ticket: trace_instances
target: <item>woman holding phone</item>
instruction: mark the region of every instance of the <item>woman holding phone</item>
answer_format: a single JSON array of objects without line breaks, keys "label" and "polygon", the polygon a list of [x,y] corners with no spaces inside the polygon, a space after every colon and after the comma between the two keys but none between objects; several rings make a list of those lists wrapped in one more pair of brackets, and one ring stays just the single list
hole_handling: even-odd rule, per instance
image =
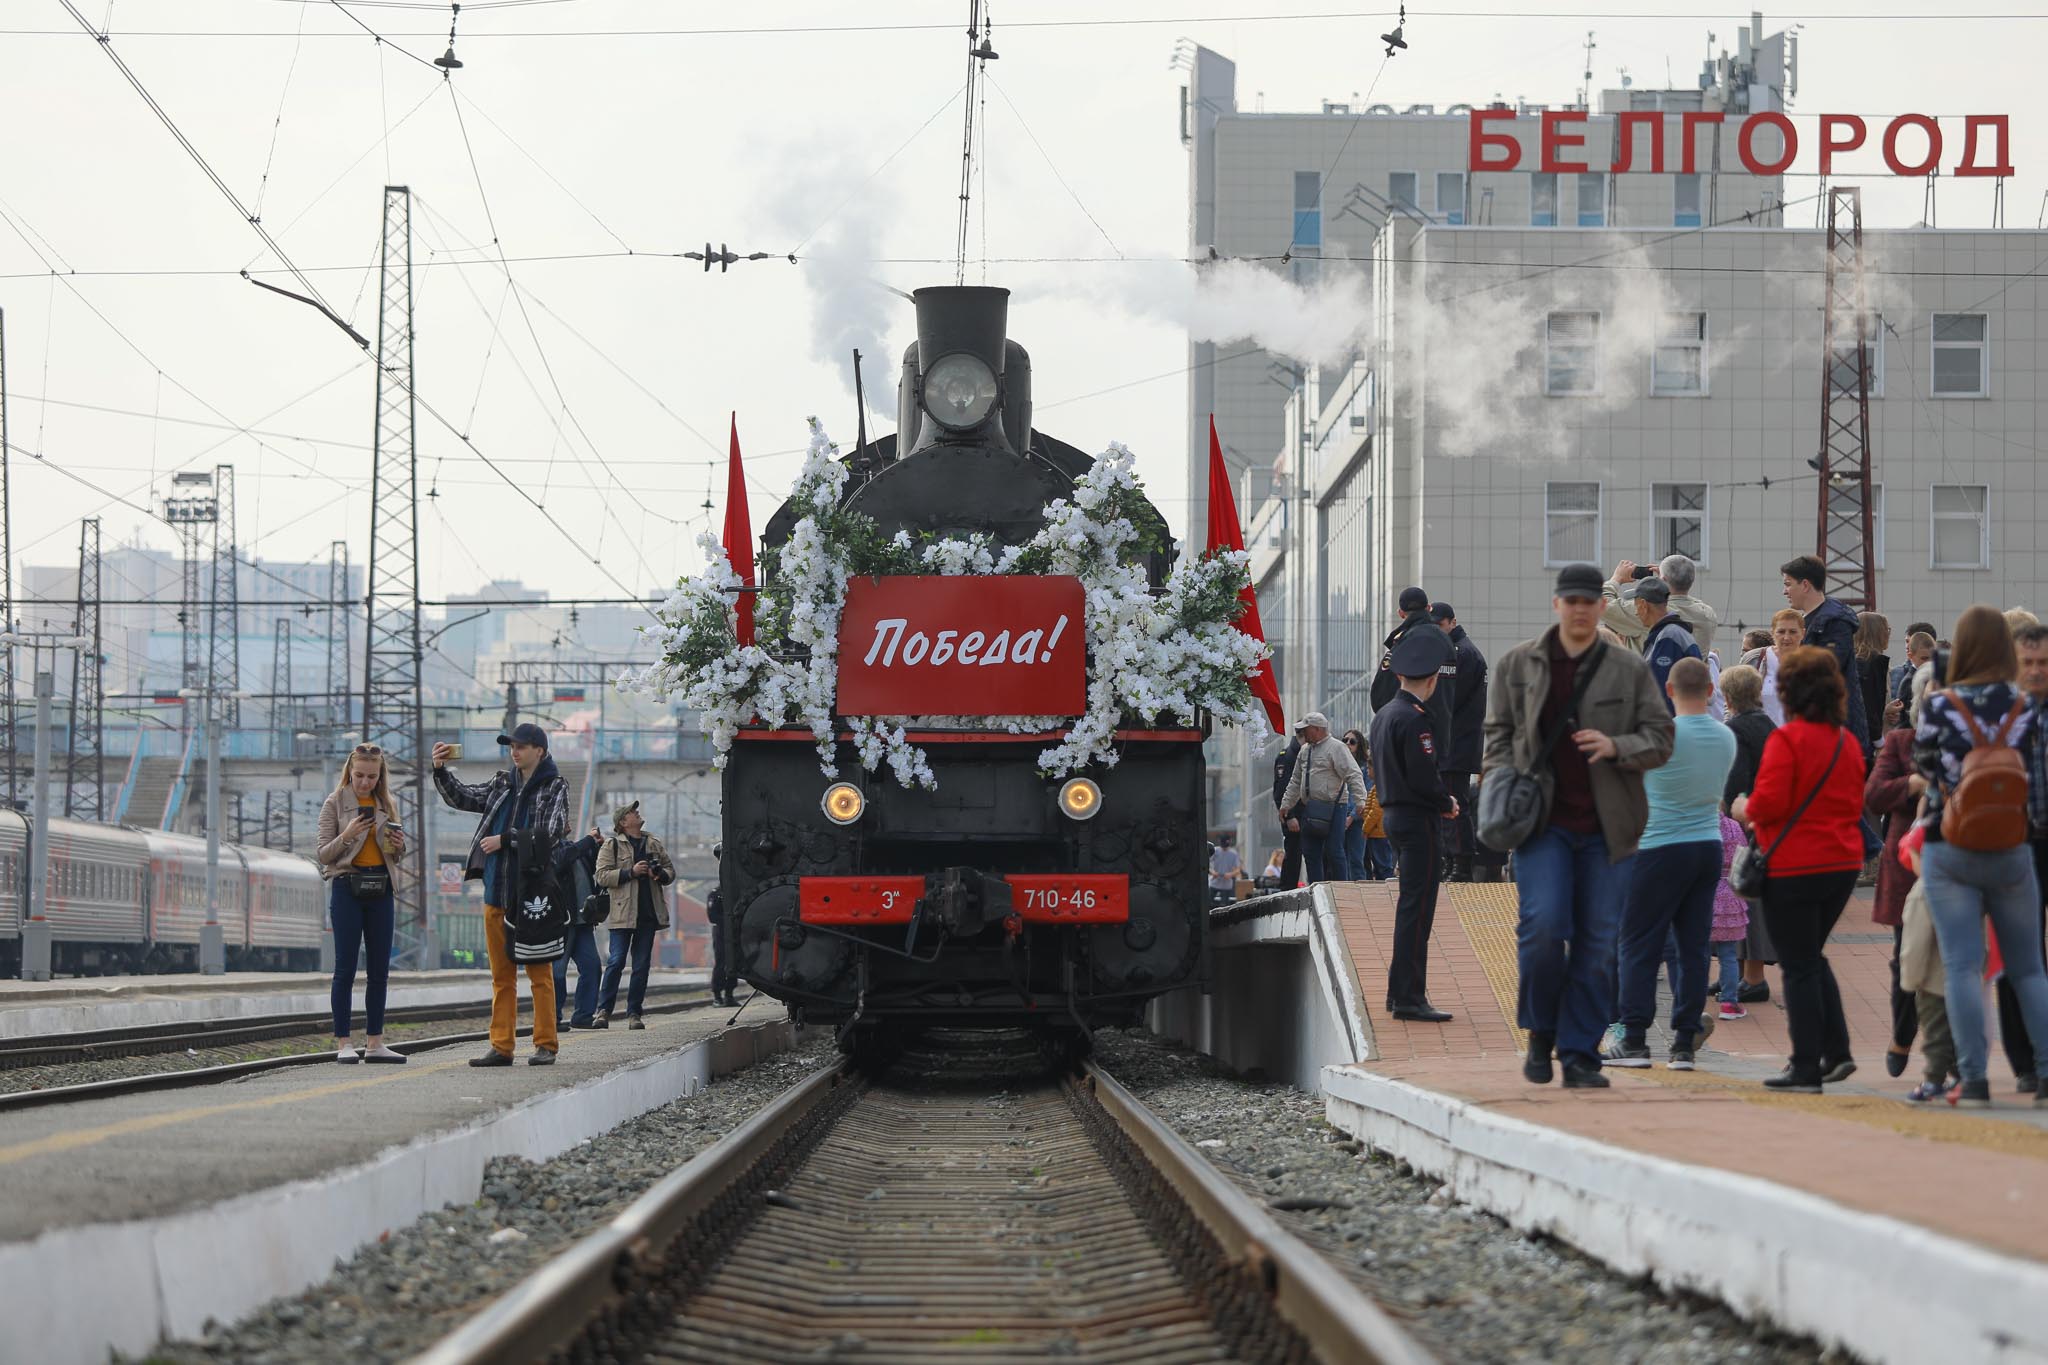
[{"label": "woman holding phone", "polygon": [[[331,995],[338,1062],[405,1063],[407,1057],[383,1045],[382,1027],[395,925],[395,876],[407,850],[390,790],[387,757],[377,744],[361,744],[352,751],[344,765],[338,787],[323,804],[318,821],[317,856],[322,876],[329,884],[330,913],[335,943],[335,964]],[[366,1049],[359,1053],[351,1047],[352,998],[358,952],[367,943],[368,979],[366,994]]]}]

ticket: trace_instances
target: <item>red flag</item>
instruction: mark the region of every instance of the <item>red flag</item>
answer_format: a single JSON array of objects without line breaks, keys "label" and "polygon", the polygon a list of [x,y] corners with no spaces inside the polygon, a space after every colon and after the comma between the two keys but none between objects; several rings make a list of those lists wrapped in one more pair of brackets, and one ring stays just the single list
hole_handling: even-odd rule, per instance
[{"label": "red flag", "polygon": [[[1224,462],[1212,413],[1210,421],[1210,469],[1208,503],[1207,553],[1222,550],[1242,550],[1244,546],[1227,468]],[[1252,694],[1263,703],[1274,733],[1286,735],[1283,710],[1270,658],[1261,661],[1251,676]],[[1254,589],[1248,583],[1239,594],[1246,608],[1236,622],[1238,630],[1263,643],[1265,639]]]},{"label": "red flag", "polygon": [[[746,586],[754,586],[755,571],[753,541],[735,412],[732,419],[723,543],[734,571]],[[742,647],[754,642],[754,594],[743,591],[739,596],[737,605],[736,640]]]}]

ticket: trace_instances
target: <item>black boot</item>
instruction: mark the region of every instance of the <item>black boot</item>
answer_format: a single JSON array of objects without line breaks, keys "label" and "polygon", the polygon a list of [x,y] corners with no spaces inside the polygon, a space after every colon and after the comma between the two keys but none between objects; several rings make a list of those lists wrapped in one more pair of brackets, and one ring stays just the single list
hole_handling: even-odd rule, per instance
[{"label": "black boot", "polygon": [[1577,1062],[1567,1062],[1563,1069],[1563,1087],[1568,1088],[1609,1088],[1611,1084],[1600,1067]]},{"label": "black boot", "polygon": [[1552,1061],[1555,1039],[1554,1033],[1532,1030],[1528,1034],[1528,1047],[1521,1072],[1531,1084],[1546,1085],[1552,1081],[1554,1074]]}]

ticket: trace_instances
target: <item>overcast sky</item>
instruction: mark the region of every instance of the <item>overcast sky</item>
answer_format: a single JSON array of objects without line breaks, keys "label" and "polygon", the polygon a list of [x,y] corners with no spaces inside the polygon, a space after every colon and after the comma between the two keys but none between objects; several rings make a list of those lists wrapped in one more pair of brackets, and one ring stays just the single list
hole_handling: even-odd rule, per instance
[{"label": "overcast sky", "polygon": [[[453,87],[425,63],[446,47],[447,7],[284,0],[73,0],[198,151],[341,315],[374,337],[381,186],[413,188],[418,392],[569,531],[565,537],[425,411],[419,427],[423,595],[432,598],[513,576],[562,596],[643,591],[697,565],[693,533],[721,515],[726,419],[737,409],[759,528],[788,486],[812,412],[849,443],[856,425],[847,349],[865,352],[871,411],[893,428],[895,358],[913,334],[908,306],[883,289],[951,282],[960,156],[964,2],[709,6],[669,0],[532,0],[464,6]],[[322,557],[331,538],[367,553],[373,368],[351,340],[311,309],[252,286],[239,270],[296,290],[278,261],[59,0],[5,0],[0,23],[0,308],[5,310],[16,563],[69,560],[81,515],[102,515],[107,542],[175,543],[150,509],[174,469],[235,463],[243,546],[266,559]],[[985,196],[975,206],[968,277],[1013,289],[1011,333],[1032,351],[1039,427],[1087,450],[1122,439],[1178,530],[1183,520],[1185,152],[1177,138],[1174,41],[1187,36],[1238,61],[1241,103],[1281,111],[1365,95],[1391,103],[1573,98],[1587,29],[1596,31],[1595,85],[1693,83],[1711,30],[1728,49],[1746,12],[1688,3],[1615,3],[1411,6],[1407,52],[1384,67],[1375,38],[1393,15],[1304,16],[1298,4],[1125,0],[996,6]],[[1961,0],[1965,14],[1930,17],[1891,0],[1836,0],[1765,18],[1767,31],[1803,22],[1799,113],[1943,114],[1955,163],[1961,114],[2010,113],[2019,176],[2007,185],[2008,225],[2034,227],[2048,186],[2048,119],[2030,113],[2048,28],[2036,5]],[[1992,182],[1942,180],[1940,226],[1988,227]],[[1920,220],[1921,185],[1867,181],[1867,222],[1900,226]],[[742,264],[723,275],[668,256],[711,241],[801,257]],[[349,14],[391,39],[381,48]]]}]

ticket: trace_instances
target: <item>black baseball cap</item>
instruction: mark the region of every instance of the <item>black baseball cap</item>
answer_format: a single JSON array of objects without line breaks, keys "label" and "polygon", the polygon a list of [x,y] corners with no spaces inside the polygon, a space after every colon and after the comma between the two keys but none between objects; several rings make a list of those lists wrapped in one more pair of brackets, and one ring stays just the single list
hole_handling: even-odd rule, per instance
[{"label": "black baseball cap", "polygon": [[1431,604],[1429,609],[1432,619],[1438,622],[1456,620],[1456,613],[1452,605],[1447,602],[1439,601]]},{"label": "black baseball cap", "polygon": [[502,746],[520,744],[538,747],[547,751],[548,743],[546,732],[538,725],[531,723],[520,723],[513,728],[509,735],[501,734],[497,739],[497,743]]},{"label": "black baseball cap", "polygon": [[1566,565],[1560,569],[1555,582],[1554,595],[1561,598],[1572,599],[1601,600],[1603,596],[1604,577],[1597,567],[1589,563],[1575,563]]},{"label": "black baseball cap", "polygon": [[1641,601],[1647,601],[1655,605],[1664,605],[1668,603],[1671,595],[1668,585],[1657,576],[1641,580],[1635,587],[1634,598]]},{"label": "black baseball cap", "polygon": [[1425,591],[1418,586],[1404,588],[1398,598],[1399,609],[1404,612],[1415,612],[1427,609],[1430,602]]}]

